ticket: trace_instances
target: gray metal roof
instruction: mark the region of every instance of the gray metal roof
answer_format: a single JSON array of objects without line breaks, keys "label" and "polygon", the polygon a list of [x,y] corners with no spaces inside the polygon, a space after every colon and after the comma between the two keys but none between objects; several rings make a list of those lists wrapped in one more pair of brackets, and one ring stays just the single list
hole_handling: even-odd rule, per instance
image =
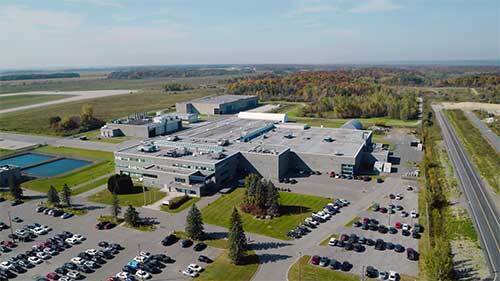
[{"label": "gray metal roof", "polygon": [[221,104],[234,102],[240,100],[248,99],[253,98],[257,98],[257,96],[249,95],[220,95],[218,96],[209,96],[198,99],[191,101],[193,103],[198,103],[217,104]]},{"label": "gray metal roof", "polygon": [[354,129],[361,130],[363,129],[363,125],[361,123],[358,119],[352,119],[348,121],[340,128],[349,129]]}]

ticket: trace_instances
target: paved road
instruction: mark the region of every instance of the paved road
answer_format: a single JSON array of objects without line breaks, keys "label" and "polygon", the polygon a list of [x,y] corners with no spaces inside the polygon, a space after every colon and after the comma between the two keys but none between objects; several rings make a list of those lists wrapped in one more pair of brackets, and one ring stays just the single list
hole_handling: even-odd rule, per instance
[{"label": "paved road", "polygon": [[5,139],[25,142],[37,144],[45,144],[55,146],[63,146],[76,148],[97,150],[106,151],[112,152],[121,147],[127,146],[138,141],[128,141],[118,144],[114,144],[101,142],[83,141],[77,138],[65,138],[44,136],[34,135],[28,135],[18,134],[12,133],[0,132],[0,138]]},{"label": "paved road", "polygon": [[458,177],[460,185],[466,196],[472,216],[479,234],[480,238],[492,276],[493,281],[499,280],[498,273],[500,266],[500,249],[499,245],[500,237],[499,217],[496,211],[496,207],[486,191],[486,188],[478,174],[469,159],[452,126],[443,114],[439,106],[433,106],[438,121],[442,129],[442,133],[447,146],[449,155],[455,168],[456,173]]},{"label": "paved road", "polygon": [[70,97],[61,99],[47,102],[22,106],[0,110],[0,114],[35,108],[40,107],[63,103],[82,100],[88,99],[105,97],[110,96],[127,94],[131,92],[131,90],[100,90],[96,91],[76,91],[54,92],[49,92],[45,91],[39,92],[27,92],[7,94],[3,94],[2,97],[23,95],[32,94],[41,95],[39,94],[45,95],[49,94],[54,95],[73,95]]},{"label": "paved road", "polygon": [[470,111],[464,111],[465,116],[469,119],[474,126],[476,126],[482,134],[487,141],[491,144],[493,148],[495,148],[497,152],[500,152],[500,137],[498,136],[473,113]]}]

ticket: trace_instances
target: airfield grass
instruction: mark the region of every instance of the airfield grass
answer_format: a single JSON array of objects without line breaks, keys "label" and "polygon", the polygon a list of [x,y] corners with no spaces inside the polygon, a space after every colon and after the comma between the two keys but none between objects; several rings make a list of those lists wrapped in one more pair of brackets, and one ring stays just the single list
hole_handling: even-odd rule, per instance
[{"label": "airfield grass", "polygon": [[[146,204],[151,204],[157,201],[166,196],[166,193],[161,191],[156,188],[146,188],[146,192],[145,195],[142,191],[142,187],[138,186],[135,186],[136,192],[129,194],[119,194],[118,197],[121,206],[126,206],[131,205],[137,207],[144,206],[144,199],[146,196]],[[110,205],[112,204],[112,193],[107,189],[105,189],[92,195],[87,198],[90,201],[103,204]]]},{"label": "airfield grass", "polygon": [[[70,157],[82,158],[94,161],[96,163],[59,176],[47,178],[42,178],[29,181],[22,184],[21,187],[40,192],[47,192],[50,186],[54,186],[58,191],[62,190],[63,185],[66,184],[71,188],[77,185],[84,184],[97,178],[113,172],[114,168],[113,154],[109,152],[96,151],[92,150],[80,149],[64,147],[58,147],[46,146],[33,150],[36,152],[51,154]],[[88,185],[74,190],[74,195],[91,189],[97,187],[96,183],[93,182]]]},{"label": "airfield grass", "polygon": [[447,110],[445,113],[455,128],[461,141],[481,174],[487,181],[494,191],[495,193],[500,194],[500,177],[498,172],[500,169],[500,158],[498,153],[494,149],[483,137],[480,131],[469,121],[461,110]]},{"label": "airfield grass", "polygon": [[56,116],[65,117],[79,115],[81,109],[84,104],[90,104],[93,108],[95,117],[105,120],[110,120],[129,115],[136,112],[153,111],[163,109],[172,108],[176,102],[180,102],[202,97],[207,95],[219,93],[217,89],[202,89],[176,93],[166,93],[158,89],[156,90],[144,90],[134,93],[86,100],[59,104],[4,114],[0,120],[0,128],[5,131],[9,131],[23,133],[49,135],[62,135],[62,133],[54,130],[49,127],[49,117]]},{"label": "airfield grass", "polygon": [[0,110],[12,108],[29,105],[41,103],[50,101],[59,100],[65,98],[71,97],[73,95],[50,95],[30,94],[25,95],[11,96],[0,96]]},{"label": "airfield grass", "polygon": [[[280,192],[280,216],[269,220],[263,219],[256,219],[251,215],[246,213],[240,212],[242,218],[244,230],[248,232],[265,235],[271,237],[286,240],[290,240],[286,233],[302,223],[306,217],[310,216],[312,212],[320,211],[327,204],[331,202],[331,199],[321,197],[285,192]],[[203,220],[207,223],[229,228],[232,209],[237,206],[243,201],[245,188],[238,188],[229,194],[225,194],[202,210]]]}]

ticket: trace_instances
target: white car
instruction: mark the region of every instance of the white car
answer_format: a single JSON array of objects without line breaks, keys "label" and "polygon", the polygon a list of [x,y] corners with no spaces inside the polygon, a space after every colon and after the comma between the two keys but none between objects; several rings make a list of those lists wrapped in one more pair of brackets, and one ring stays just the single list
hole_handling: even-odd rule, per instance
[{"label": "white car", "polygon": [[42,263],[43,261],[39,258],[35,256],[30,256],[32,257],[28,257],[28,261],[34,265],[36,265]]},{"label": "white car", "polygon": [[78,240],[71,237],[66,239],[65,238],[65,242],[66,242],[72,245],[78,244],[81,242],[79,241]]},{"label": "white car", "polygon": [[37,252],[36,255],[38,258],[43,259],[45,260],[50,258],[51,256],[48,254],[44,252]]},{"label": "white car", "polygon": [[202,267],[196,264],[188,264],[190,265],[186,268],[193,270],[197,272],[201,272],[203,269]]},{"label": "white car", "polygon": [[327,206],[334,208],[336,210],[340,209],[339,208],[338,206],[333,203],[328,203]]},{"label": "white car", "polygon": [[80,242],[81,242],[86,239],[80,234],[75,234],[70,238],[72,238]]},{"label": "white car", "polygon": [[124,273],[123,271],[118,273],[114,276],[117,278],[123,280],[129,277],[130,276],[129,273],[125,272]]},{"label": "white car", "polygon": [[69,277],[65,276],[61,276],[58,280],[59,281],[71,281],[73,280]]},{"label": "white car", "polygon": [[48,232],[52,230],[52,228],[50,226],[44,225],[39,226],[46,231]]},{"label": "white car", "polygon": [[187,268],[183,271],[182,272],[183,274],[187,276],[193,277],[193,278],[198,276],[198,272],[195,271],[188,268]]},{"label": "white car", "polygon": [[408,212],[404,211],[403,210],[400,214],[401,217],[407,217],[408,216]]},{"label": "white car", "polygon": [[85,260],[79,257],[75,257],[71,259],[71,262],[75,264],[80,265],[84,263],[85,261]]},{"label": "white car", "polygon": [[403,198],[403,196],[402,195],[398,193],[397,195],[396,193],[395,199],[398,200],[402,200]]},{"label": "white car", "polygon": [[413,210],[410,212],[410,216],[413,218],[417,218],[418,214],[415,210]]},{"label": "white car", "polygon": [[409,230],[410,228],[411,227],[407,224],[405,222],[402,226],[402,230]]},{"label": "white car", "polygon": [[330,215],[332,215],[336,212],[332,210],[327,208],[324,208],[323,211],[324,212]]},{"label": "white car", "polygon": [[37,227],[33,229],[33,232],[38,235],[42,235],[47,234],[47,231],[44,229],[40,227]]},{"label": "white car", "polygon": [[395,281],[399,279],[399,273],[394,271],[390,271],[389,274],[388,280],[393,281]]},{"label": "white car", "polygon": [[388,279],[388,275],[390,275],[385,271],[380,271],[378,277],[379,280],[384,280]]},{"label": "white car", "polygon": [[3,270],[8,270],[12,268],[13,267],[12,263],[11,263],[7,261],[4,261],[0,263],[0,268],[5,269]]},{"label": "white car", "polygon": [[84,252],[90,255],[94,256],[96,255],[98,251],[95,249],[88,249]]},{"label": "white car", "polygon": [[346,206],[350,204],[351,203],[347,200],[343,199],[339,199],[343,206]]},{"label": "white car", "polygon": [[16,235],[19,236],[23,236],[27,235],[27,231],[23,229],[17,229],[15,232]]},{"label": "white car", "polygon": [[145,257],[150,257],[151,255],[151,253],[147,252],[140,252],[139,255]]},{"label": "white car", "polygon": [[146,261],[147,257],[141,256],[135,256],[133,260],[138,262],[141,263]]},{"label": "white car", "polygon": [[77,271],[70,271],[65,275],[70,278],[75,279],[75,280],[80,278],[80,273]]},{"label": "white car", "polygon": [[329,246],[334,246],[336,245],[338,240],[336,239],[338,238],[333,237],[331,238],[330,239],[328,243]]},{"label": "white car", "polygon": [[51,256],[57,255],[57,252],[56,251],[51,249],[52,248],[45,248],[44,247],[43,252],[49,255],[53,255]]},{"label": "white car", "polygon": [[138,270],[137,272],[136,270],[135,276],[139,279],[143,280],[151,278],[151,274],[149,274],[149,273],[142,270]]},{"label": "white car", "polygon": [[330,218],[331,216],[331,215],[326,213],[322,211],[321,211],[316,214],[322,218],[322,219],[326,220]]},{"label": "white car", "polygon": [[320,225],[318,224],[320,223],[316,221],[309,217],[305,219],[305,222],[312,224],[316,226]]},{"label": "white car", "polygon": [[97,264],[95,262],[91,261],[86,261],[85,260],[84,265],[90,268],[97,268]]}]

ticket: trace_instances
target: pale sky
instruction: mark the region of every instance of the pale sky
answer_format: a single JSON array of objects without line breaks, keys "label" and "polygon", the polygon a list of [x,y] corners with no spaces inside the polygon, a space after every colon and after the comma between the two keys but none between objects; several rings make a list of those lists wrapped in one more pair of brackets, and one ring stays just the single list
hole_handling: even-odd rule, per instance
[{"label": "pale sky", "polygon": [[153,0],[131,1],[107,0],[40,0],[24,1],[0,0],[0,68],[59,67],[182,64],[333,63],[356,63],[394,61],[500,59],[500,1],[490,0],[246,0]]}]

